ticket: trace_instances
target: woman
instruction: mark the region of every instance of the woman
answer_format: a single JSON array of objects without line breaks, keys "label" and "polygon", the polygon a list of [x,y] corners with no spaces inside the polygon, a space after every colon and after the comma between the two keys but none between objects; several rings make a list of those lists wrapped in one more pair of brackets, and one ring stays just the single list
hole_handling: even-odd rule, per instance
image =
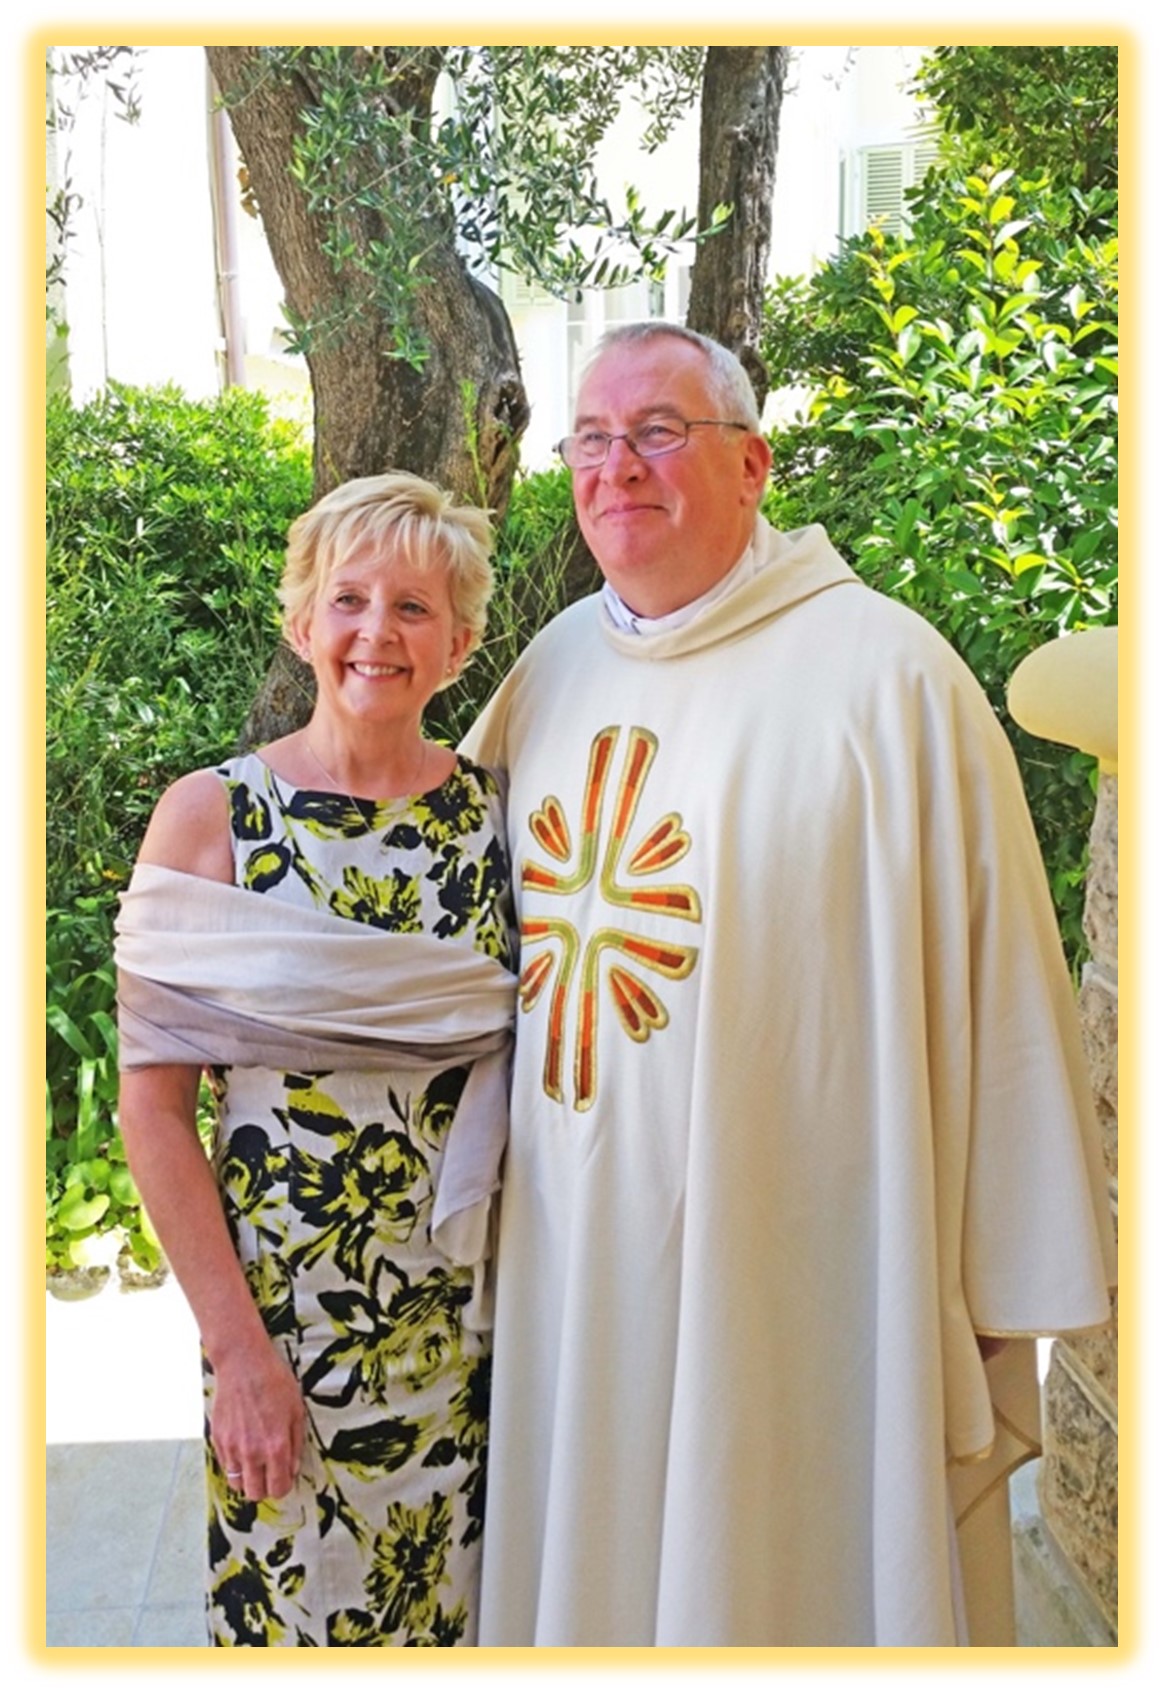
[{"label": "woman", "polygon": [[[287,638],[315,672],[317,700],[307,728],[173,784],[155,809],[118,924],[122,1058],[121,1131],[142,1198],[199,1324],[206,1366],[210,1511],[208,1608],[212,1641],[220,1645],[465,1645],[474,1643],[490,1351],[481,1290],[488,1209],[504,1142],[505,1053],[513,1001],[508,867],[499,794],[491,775],[422,736],[422,712],[480,642],[490,584],[488,519],[418,478],[396,473],[343,484],[292,525],[281,592]],[[204,1065],[218,1106],[212,1163],[202,1153],[194,1121]]]}]

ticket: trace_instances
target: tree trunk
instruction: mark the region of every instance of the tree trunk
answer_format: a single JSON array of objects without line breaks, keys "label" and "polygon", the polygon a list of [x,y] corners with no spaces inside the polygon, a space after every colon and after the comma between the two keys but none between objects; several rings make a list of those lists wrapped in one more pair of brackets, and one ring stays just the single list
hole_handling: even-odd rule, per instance
[{"label": "tree trunk", "polygon": [[[455,244],[451,220],[418,216],[416,251],[423,252],[426,280],[415,299],[416,325],[427,338],[430,353],[420,371],[393,355],[392,326],[372,304],[353,312],[343,306],[367,286],[355,265],[337,269],[325,251],[326,228],[289,169],[306,114],[318,101],[306,66],[292,76],[265,74],[257,47],[206,46],[212,73],[228,105],[231,124],[293,318],[309,323],[338,322],[338,330],[318,332],[307,355],[314,404],[314,488],[316,499],[343,481],[400,467],[425,477],[500,516],[504,513],[529,412],[512,328],[498,296],[469,274]],[[313,700],[313,678],[293,654],[281,649],[243,734],[248,744],[289,731],[304,721]],[[394,81],[394,96],[427,125],[439,62],[437,50],[409,50],[409,82]],[[375,241],[379,217],[373,207],[361,215],[363,236]]]},{"label": "tree trunk", "polygon": [[790,50],[783,46],[710,46],[705,59],[701,101],[699,228],[709,227],[715,206],[726,203],[734,209],[725,227],[700,245],[692,270],[687,325],[729,346],[749,373],[761,409],[767,396],[768,376],[757,349],[769,256],[780,114]]},{"label": "tree trunk", "polygon": [[[315,403],[315,496],[351,478],[403,467],[436,481],[465,499],[503,511],[517,461],[517,447],[529,417],[514,336],[499,298],[469,274],[456,248],[451,223],[417,216],[417,252],[424,250],[426,280],[417,299],[417,324],[429,341],[429,357],[419,372],[392,354],[392,327],[373,306],[343,313],[337,332],[319,332],[307,356]],[[208,46],[206,52],[218,86],[228,100],[231,122],[289,308],[298,320],[323,323],[366,284],[354,265],[337,269],[323,248],[327,231],[288,168],[306,115],[317,101],[307,73],[259,76],[259,51],[254,47]],[[435,49],[413,59],[407,102],[419,123],[428,123],[439,60]],[[364,234],[369,243],[376,239],[378,216],[373,207],[365,215]]]}]

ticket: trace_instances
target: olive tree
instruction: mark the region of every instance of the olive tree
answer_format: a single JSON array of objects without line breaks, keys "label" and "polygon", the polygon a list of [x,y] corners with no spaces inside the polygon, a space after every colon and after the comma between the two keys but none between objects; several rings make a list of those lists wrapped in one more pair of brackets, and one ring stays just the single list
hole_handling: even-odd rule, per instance
[{"label": "olive tree", "polygon": [[676,115],[696,96],[700,54],[693,49],[383,46],[209,46],[206,50],[245,163],[247,193],[258,212],[284,288],[293,346],[307,357],[315,401],[315,491],[400,463],[498,511],[503,510],[529,412],[511,326],[489,278],[505,267],[562,294],[589,284],[612,285],[643,269],[657,271],[674,242],[692,234],[694,221],[670,212],[650,221],[631,194],[623,210],[613,208],[596,185],[594,153],[632,87],[648,109],[647,145],[659,143]]}]

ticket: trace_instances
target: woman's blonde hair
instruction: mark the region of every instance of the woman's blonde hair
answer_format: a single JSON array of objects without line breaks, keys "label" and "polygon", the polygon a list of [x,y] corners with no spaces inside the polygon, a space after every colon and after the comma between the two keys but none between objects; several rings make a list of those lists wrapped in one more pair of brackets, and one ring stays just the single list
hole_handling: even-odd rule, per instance
[{"label": "woman's blonde hair", "polygon": [[487,514],[476,506],[455,504],[453,495],[408,472],[393,471],[381,475],[354,479],[337,486],[291,524],[279,593],[285,635],[293,642],[335,566],[345,557],[365,546],[399,549],[411,564],[426,570],[435,562],[446,570],[455,622],[471,631],[467,654],[479,646],[485,632],[487,607],[493,585],[490,557],[494,534]]}]

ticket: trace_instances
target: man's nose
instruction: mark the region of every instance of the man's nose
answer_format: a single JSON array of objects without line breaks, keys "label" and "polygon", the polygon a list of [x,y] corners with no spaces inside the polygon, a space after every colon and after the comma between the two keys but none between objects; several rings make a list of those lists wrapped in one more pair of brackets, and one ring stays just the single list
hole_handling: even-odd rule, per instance
[{"label": "man's nose", "polygon": [[645,461],[634,449],[627,438],[621,434],[611,438],[605,460],[601,469],[602,476],[606,480],[617,483],[636,478],[644,472]]}]

